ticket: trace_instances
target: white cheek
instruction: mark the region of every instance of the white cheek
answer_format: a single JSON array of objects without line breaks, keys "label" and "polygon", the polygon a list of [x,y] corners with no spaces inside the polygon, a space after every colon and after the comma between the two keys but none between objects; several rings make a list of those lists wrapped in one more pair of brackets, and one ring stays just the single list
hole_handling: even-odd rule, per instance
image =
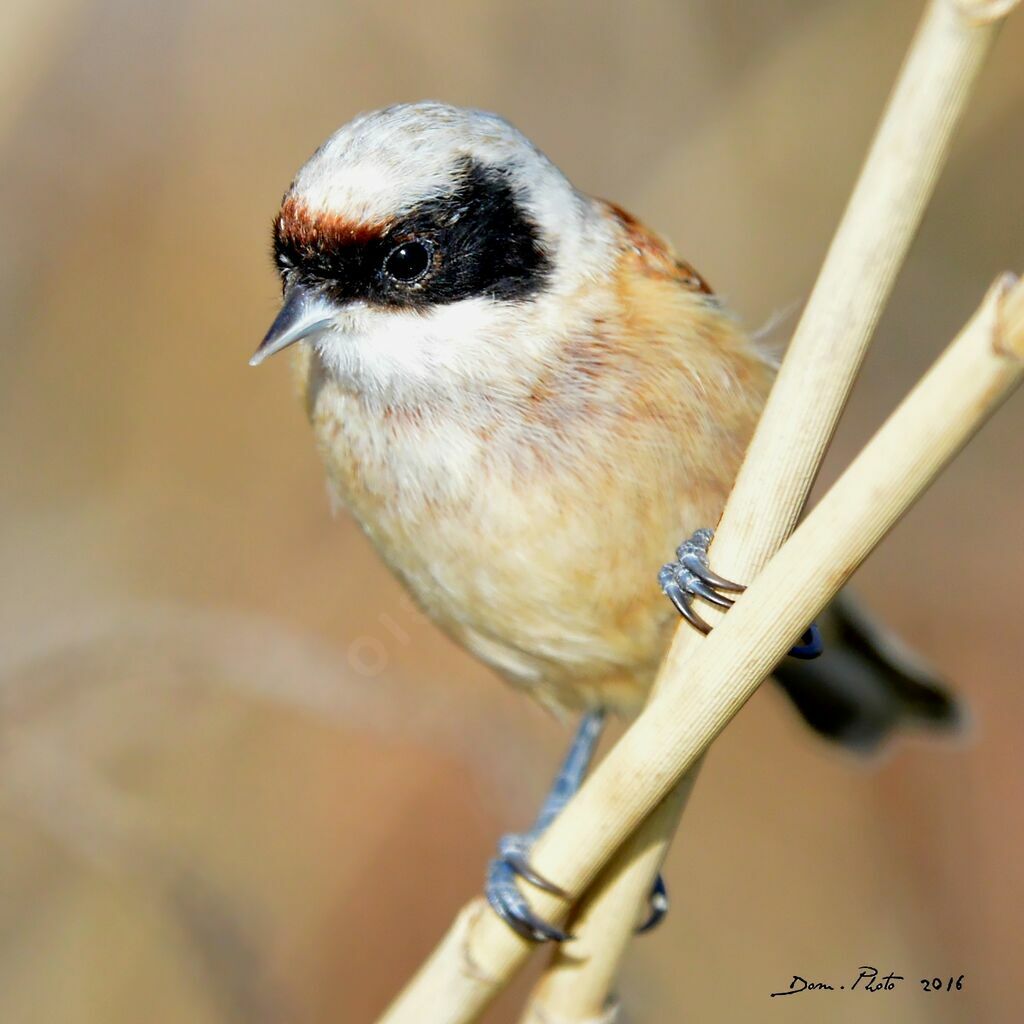
[{"label": "white cheek", "polygon": [[317,344],[322,359],[338,376],[364,392],[387,400],[416,399],[425,394],[454,393],[476,386],[501,388],[530,357],[539,355],[545,340],[529,327],[534,320],[527,305],[480,298],[436,306],[423,312],[374,309],[364,306],[349,308],[339,322],[340,330],[323,337]]}]

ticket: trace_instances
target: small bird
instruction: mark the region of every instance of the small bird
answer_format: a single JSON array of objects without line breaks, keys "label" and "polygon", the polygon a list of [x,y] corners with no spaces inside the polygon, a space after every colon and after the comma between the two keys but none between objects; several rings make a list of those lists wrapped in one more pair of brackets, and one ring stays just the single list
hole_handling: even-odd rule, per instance
[{"label": "small bird", "polygon": [[[283,286],[284,304],[251,363],[296,344],[295,368],[331,488],[428,615],[459,644],[551,709],[583,712],[582,723],[541,815],[528,833],[503,837],[488,873],[487,895],[497,912],[521,934],[539,941],[568,937],[532,913],[516,882],[517,876],[558,892],[529,866],[528,848],[582,781],[606,711],[632,715],[642,706],[680,612],[704,629],[695,601],[731,604],[727,592],[741,589],[710,570],[706,549],[775,375],[776,365],[716,297],[706,280],[662,239],[617,205],[583,194],[513,126],[494,114],[425,101],[363,114],[339,130],[299,169],[273,225],[273,252]],[[958,706],[929,670],[904,654],[849,601],[839,601],[820,622],[827,653],[817,660],[786,659],[775,675],[808,723],[818,732],[857,750],[873,749],[897,724],[952,726]],[[662,914],[665,902],[661,887],[652,896],[650,924]],[[796,654],[816,654],[816,635]],[[661,565],[684,536],[675,561]]]}]

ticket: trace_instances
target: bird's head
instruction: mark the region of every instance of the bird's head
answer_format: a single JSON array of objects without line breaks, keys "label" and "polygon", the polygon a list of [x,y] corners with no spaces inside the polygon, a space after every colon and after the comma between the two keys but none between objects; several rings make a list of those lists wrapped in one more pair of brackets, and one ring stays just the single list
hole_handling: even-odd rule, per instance
[{"label": "bird's head", "polygon": [[557,168],[510,124],[495,115],[434,103],[395,106],[358,117],[331,137],[299,172],[285,196],[273,232],[274,255],[283,283],[284,305],[252,360],[253,365],[300,340],[314,347],[326,371],[352,387],[392,398],[478,385],[501,387],[509,374],[521,374],[531,361],[544,361],[546,351],[568,327],[575,294],[610,271],[615,258],[612,226],[599,205],[577,191]]}]

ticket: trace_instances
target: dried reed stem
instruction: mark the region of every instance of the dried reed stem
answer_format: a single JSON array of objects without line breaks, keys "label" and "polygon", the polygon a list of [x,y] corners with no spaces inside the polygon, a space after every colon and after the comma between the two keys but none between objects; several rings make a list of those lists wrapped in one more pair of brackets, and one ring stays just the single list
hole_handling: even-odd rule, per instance
[{"label": "dried reed stem", "polygon": [[[852,473],[856,486],[868,486],[850,506],[863,512],[864,522],[818,528],[822,551],[787,546],[778,558],[803,570],[804,594],[793,594],[793,568],[775,597],[750,598],[771,593],[759,578],[705,645],[681,629],[664,664],[657,699],[638,720],[533,853],[538,868],[578,895],[610,856],[661,799],[664,803],[622,851],[626,873],[608,872],[576,926],[581,940],[556,957],[532,1004],[533,1019],[573,1022],[602,1019],[607,993],[639,903],[675,829],[692,778],[677,787],[675,781],[691,766],[807,622],[995,405],[996,393],[978,390],[976,406],[965,408],[935,460],[928,461],[928,415],[944,416],[943,402],[934,400],[952,381],[934,370],[799,531],[801,537],[835,509],[833,495]],[[994,34],[988,23],[1012,7],[959,0],[933,0],[908,58],[884,120],[794,340],[720,527],[714,550],[715,567],[734,578],[752,579],[787,535],[800,512],[879,315],[934,184],[956,122]],[[473,1021],[527,957],[531,948],[510,931],[478,899],[464,910],[444,941],[380,1021],[385,1024]],[[1000,290],[996,290],[940,367],[968,348],[978,360],[1000,363],[999,384],[1008,388],[1021,368],[994,355],[991,340]],[[899,429],[925,425],[902,449],[900,462],[926,468],[913,487],[893,494],[897,500],[864,509],[863,497],[907,482],[889,474],[895,459],[878,444],[892,440],[894,421]],[[547,894],[533,892],[537,910],[557,921],[568,908]],[[819,601],[794,621],[795,600],[810,593]],[[686,671],[692,688],[681,694],[679,668],[692,652]],[[871,520],[882,506],[889,518]],[[692,689],[695,671],[702,685]]]},{"label": "dried reed stem", "polygon": [[[564,921],[569,909],[643,820],[668,796],[805,628],[950,460],[1024,376],[1024,286],[1007,275],[996,282],[973,319],[749,587],[687,663],[684,675],[669,667],[660,690],[532,850],[533,863],[541,874],[558,882],[573,897],[569,902],[531,888],[534,909],[552,921]],[[473,1021],[528,957],[531,948],[477,899],[465,908],[436,951],[381,1019],[382,1024],[462,1024]]]},{"label": "dried reed stem", "polygon": [[[968,96],[997,30],[997,21],[1016,3],[969,0],[933,0],[926,10],[857,183],[793,339],[768,404],[715,535],[712,560],[716,570],[733,579],[752,580],[791,531],[802,510],[881,313],[934,186]],[[632,937],[638,909],[662,863],[686,801],[673,813],[666,809],[653,816],[624,847],[606,873],[599,892],[588,893],[572,924],[579,941],[557,951],[534,992],[523,1022],[545,1019],[574,1024],[598,1018],[609,1004],[618,963]],[[676,672],[699,645],[700,634],[681,628],[662,672]],[[721,614],[708,607],[708,621],[716,622]]]}]

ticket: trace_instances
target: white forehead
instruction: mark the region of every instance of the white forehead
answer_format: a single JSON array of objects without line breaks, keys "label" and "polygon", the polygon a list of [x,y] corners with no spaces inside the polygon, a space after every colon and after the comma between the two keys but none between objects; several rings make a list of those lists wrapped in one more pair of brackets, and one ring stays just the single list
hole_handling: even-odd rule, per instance
[{"label": "white forehead", "polygon": [[508,122],[494,114],[430,102],[395,106],[361,115],[340,129],[313,156],[297,174],[291,192],[312,210],[341,215],[358,223],[376,224],[402,214],[426,200],[451,192],[467,159],[504,169],[521,200],[542,226],[549,226],[560,209],[564,218],[582,199],[556,167]]}]

